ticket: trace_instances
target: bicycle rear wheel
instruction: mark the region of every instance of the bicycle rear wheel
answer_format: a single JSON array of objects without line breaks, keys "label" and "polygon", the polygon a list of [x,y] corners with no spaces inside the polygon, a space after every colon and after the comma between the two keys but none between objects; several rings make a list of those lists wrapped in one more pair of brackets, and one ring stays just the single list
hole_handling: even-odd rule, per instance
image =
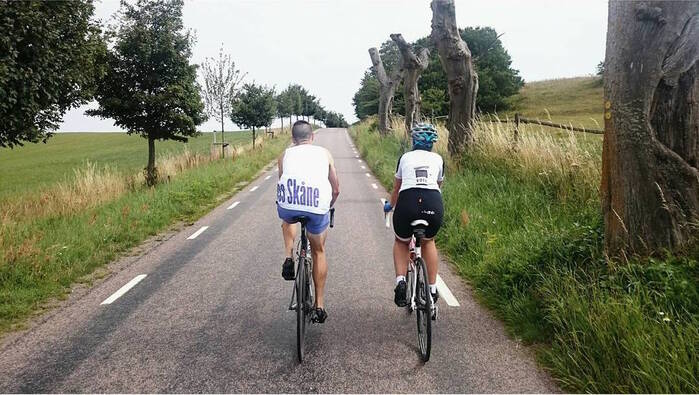
[{"label": "bicycle rear wheel", "polygon": [[431,312],[432,308],[426,266],[422,258],[418,258],[415,263],[415,269],[417,278],[416,285],[416,311],[418,335],[418,344],[423,362],[427,362],[430,358],[431,346]]},{"label": "bicycle rear wheel", "polygon": [[307,274],[306,271],[305,258],[299,258],[298,270],[295,284],[297,301],[296,305],[297,317],[297,357],[299,362],[302,362],[304,357],[304,349],[306,314],[306,296],[307,298],[306,290],[307,290],[306,286],[307,282],[306,278]]}]

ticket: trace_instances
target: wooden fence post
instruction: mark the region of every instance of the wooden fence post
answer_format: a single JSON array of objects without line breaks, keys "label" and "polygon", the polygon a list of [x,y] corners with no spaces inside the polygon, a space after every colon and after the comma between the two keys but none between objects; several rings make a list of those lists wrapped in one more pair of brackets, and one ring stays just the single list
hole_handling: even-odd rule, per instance
[{"label": "wooden fence post", "polygon": [[519,113],[515,113],[515,119],[514,138],[514,144],[516,145],[518,141],[519,130],[520,120],[520,115]]}]

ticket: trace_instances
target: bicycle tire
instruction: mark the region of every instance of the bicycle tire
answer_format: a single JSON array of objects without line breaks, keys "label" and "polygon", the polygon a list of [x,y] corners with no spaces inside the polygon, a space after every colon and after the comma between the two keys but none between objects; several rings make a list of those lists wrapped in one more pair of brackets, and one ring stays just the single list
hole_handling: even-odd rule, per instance
[{"label": "bicycle tire", "polygon": [[295,284],[297,301],[296,305],[297,315],[297,358],[299,363],[303,362],[305,347],[304,342],[305,338],[306,310],[306,267],[304,258],[299,258],[298,270]]},{"label": "bicycle tire", "polygon": [[406,299],[408,302],[406,309],[409,315],[413,313],[412,298],[413,292],[413,288],[415,272],[411,268],[409,263],[406,278],[407,283],[406,292]]},{"label": "bicycle tire", "polygon": [[416,315],[418,334],[418,345],[423,363],[429,361],[431,350],[431,329],[432,318],[431,320],[432,309],[429,286],[425,262],[420,258],[416,258],[415,267],[417,277],[416,288]]}]

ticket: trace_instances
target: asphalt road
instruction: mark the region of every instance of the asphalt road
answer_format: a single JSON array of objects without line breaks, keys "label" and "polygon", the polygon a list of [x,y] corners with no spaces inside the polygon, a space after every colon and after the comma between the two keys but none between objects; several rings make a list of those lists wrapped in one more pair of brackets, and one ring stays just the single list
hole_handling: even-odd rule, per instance
[{"label": "asphalt road", "polygon": [[[281,280],[282,245],[281,232],[275,209],[276,171],[270,167],[248,187],[191,226],[148,248],[142,255],[112,265],[119,270],[85,294],[66,303],[30,329],[4,339],[0,349],[0,392],[461,392],[556,392],[557,388],[535,363],[532,352],[507,336],[501,323],[476,303],[464,282],[443,263],[440,275],[460,306],[450,306],[440,298],[440,317],[433,329],[432,360],[422,365],[417,347],[415,318],[393,304],[392,232],[384,226],[380,200],[386,193],[357,156],[345,129],[324,129],[317,135],[316,143],[328,148],[335,158],[341,184],[334,229],[330,230],[327,245],[329,264],[326,301],[329,317],[325,324],[309,327],[306,360],[298,365],[295,353],[295,313],[287,311],[293,283]],[[127,283],[134,286],[114,300],[114,294]]]}]

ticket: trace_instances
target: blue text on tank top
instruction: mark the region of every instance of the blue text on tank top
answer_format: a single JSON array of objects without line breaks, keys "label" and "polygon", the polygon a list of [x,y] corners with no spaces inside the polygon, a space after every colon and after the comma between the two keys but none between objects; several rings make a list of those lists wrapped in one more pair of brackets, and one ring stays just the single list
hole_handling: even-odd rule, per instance
[{"label": "blue text on tank top", "polygon": [[319,207],[319,202],[320,192],[319,188],[305,185],[303,181],[299,184],[297,184],[297,180],[292,178],[288,178],[286,187],[283,185],[278,185],[277,190],[277,201],[289,204],[313,207]]}]

